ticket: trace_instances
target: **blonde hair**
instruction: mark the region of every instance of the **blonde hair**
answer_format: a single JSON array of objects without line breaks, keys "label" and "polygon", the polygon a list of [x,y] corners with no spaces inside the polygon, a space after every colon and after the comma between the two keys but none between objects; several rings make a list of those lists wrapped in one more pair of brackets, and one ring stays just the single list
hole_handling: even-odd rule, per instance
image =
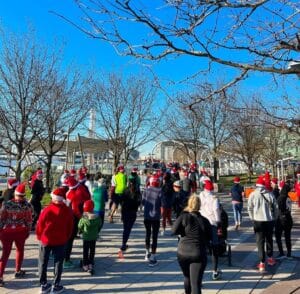
[{"label": "blonde hair", "polygon": [[188,200],[187,206],[185,207],[184,211],[190,212],[194,212],[199,211],[200,207],[200,198],[195,194],[194,194],[190,196]]}]

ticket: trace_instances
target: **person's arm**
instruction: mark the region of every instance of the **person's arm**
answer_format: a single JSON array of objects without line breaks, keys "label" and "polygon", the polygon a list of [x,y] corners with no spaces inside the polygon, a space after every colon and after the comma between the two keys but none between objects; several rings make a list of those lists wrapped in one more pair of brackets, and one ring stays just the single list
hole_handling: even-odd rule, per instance
[{"label": "person's arm", "polygon": [[248,208],[247,208],[249,216],[250,219],[253,220],[253,210],[254,206],[253,201],[253,194],[251,193],[248,199]]},{"label": "person's arm", "polygon": [[183,218],[183,214],[181,214],[175,221],[172,227],[172,233],[175,235],[182,235],[184,230],[182,223]]}]

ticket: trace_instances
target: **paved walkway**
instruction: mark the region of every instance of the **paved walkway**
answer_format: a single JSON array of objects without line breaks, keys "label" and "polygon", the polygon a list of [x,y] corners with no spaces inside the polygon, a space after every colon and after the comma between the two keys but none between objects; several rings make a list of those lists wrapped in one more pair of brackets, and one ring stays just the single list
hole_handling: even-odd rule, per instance
[{"label": "paved walkway", "polygon": [[[97,242],[95,275],[91,276],[78,268],[63,272],[62,284],[66,287],[65,293],[93,293],[97,294],[108,293],[133,293],[137,294],[154,293],[183,294],[183,278],[176,259],[177,238],[169,236],[159,236],[158,255],[159,264],[151,269],[144,260],[144,229],[141,216],[139,217],[133,230],[131,238],[128,243],[129,247],[124,260],[119,260],[117,256],[122,230],[122,226],[120,222],[112,224],[105,223],[101,236],[101,240]],[[262,275],[255,268],[257,261],[257,254],[254,237],[253,230],[245,209],[243,226],[238,232],[229,227],[229,241],[232,247],[232,266],[228,266],[228,259],[223,256],[219,262],[223,273],[222,280],[216,281],[211,281],[211,262],[208,263],[203,282],[203,294],[216,293],[234,293],[239,294],[254,293],[275,294],[300,293],[300,210],[294,206],[293,211],[295,225],[292,234],[294,260],[282,260],[271,268],[267,268],[267,274]],[[38,251],[37,242],[34,235],[31,235],[26,245],[24,268],[27,273],[26,278],[18,280],[14,279],[14,265],[13,260],[9,261],[4,278],[7,287],[0,289],[0,294],[11,293],[29,294],[39,293],[39,288],[37,276],[37,257]],[[74,261],[78,264],[82,253],[81,240],[76,239],[72,256]],[[230,202],[228,196],[219,194],[220,196],[232,222],[232,215]],[[52,268],[49,272],[49,281],[52,281]],[[275,242],[273,247],[277,250]],[[11,257],[14,257],[14,251]]]}]

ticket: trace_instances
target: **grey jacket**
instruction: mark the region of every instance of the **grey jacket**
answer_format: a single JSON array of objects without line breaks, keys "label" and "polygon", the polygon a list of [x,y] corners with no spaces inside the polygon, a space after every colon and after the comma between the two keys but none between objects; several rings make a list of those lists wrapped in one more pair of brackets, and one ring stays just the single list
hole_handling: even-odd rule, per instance
[{"label": "grey jacket", "polygon": [[251,220],[256,221],[274,221],[277,217],[278,213],[278,209],[277,202],[273,194],[260,187],[258,187],[249,195],[248,204],[248,213]]},{"label": "grey jacket", "polygon": [[152,187],[150,186],[144,190],[142,199],[142,203],[144,206],[144,219],[149,220],[160,220],[160,216],[161,216],[160,212],[161,206],[161,200],[162,192],[161,188],[156,187]]}]

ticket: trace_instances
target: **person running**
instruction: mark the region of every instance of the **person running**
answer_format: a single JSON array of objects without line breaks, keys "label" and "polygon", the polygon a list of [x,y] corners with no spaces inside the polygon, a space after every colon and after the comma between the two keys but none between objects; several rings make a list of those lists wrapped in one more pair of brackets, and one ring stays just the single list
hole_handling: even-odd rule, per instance
[{"label": "person running", "polygon": [[31,229],[32,223],[32,207],[27,201],[25,197],[25,184],[21,183],[16,187],[14,197],[13,199],[3,203],[3,205],[0,211],[0,238],[2,245],[2,255],[0,261],[0,287],[4,286],[3,276],[11,251],[13,242],[15,243],[16,249],[15,276],[15,278],[21,278],[25,275],[25,271],[21,269],[23,261],[24,255],[24,248],[25,242],[29,235]]},{"label": "person running", "polygon": [[218,197],[214,193],[213,183],[207,180],[204,184],[204,190],[199,194],[201,206],[200,207],[200,212],[202,216],[206,217],[209,221],[212,227],[212,264],[213,268],[212,279],[217,280],[221,278],[222,273],[220,269],[218,269],[218,265],[219,251],[218,253],[219,246],[218,231],[221,227],[221,216],[220,203]]},{"label": "person running", "polygon": [[137,211],[139,207],[140,203],[140,192],[138,187],[137,178],[135,177],[129,177],[129,185],[124,192],[121,201],[121,218],[123,222],[123,226],[122,245],[118,253],[119,258],[124,258],[124,252],[128,249],[127,243],[133,226],[136,220],[137,215]]},{"label": "person running", "polygon": [[95,176],[95,187],[93,188],[92,197],[94,204],[94,213],[99,216],[102,222],[101,228],[102,227],[104,223],[105,213],[105,202],[107,202],[108,198],[107,188],[106,186],[105,179],[103,178],[101,173],[97,173]]},{"label": "person running", "polygon": [[117,173],[113,176],[112,180],[111,191],[111,197],[112,203],[111,210],[109,218],[109,222],[113,224],[113,219],[114,215],[117,210],[124,192],[127,186],[127,179],[124,166],[119,166],[117,170]]},{"label": "person running", "polygon": [[[282,180],[279,187],[280,191],[279,196],[277,199],[278,207],[278,217],[275,223],[275,234],[277,246],[278,246],[279,254],[275,259],[282,259],[286,257],[290,260],[292,258],[291,253],[292,248],[291,243],[291,232],[293,225],[293,221],[291,213],[291,200],[288,196],[288,192],[290,191],[290,187]],[[282,233],[284,233],[286,247],[287,253],[285,257],[282,242]]]},{"label": "person running", "polygon": [[83,245],[83,255],[82,266],[83,270],[93,275],[94,269],[94,262],[96,243],[97,238],[102,226],[102,222],[99,216],[94,213],[94,203],[91,199],[84,202],[83,209],[83,215],[79,221],[78,225],[78,229],[79,233],[82,233]]},{"label": "person running", "polygon": [[184,210],[174,223],[172,230],[175,235],[180,235],[177,253],[177,259],[184,276],[184,286],[186,294],[201,294],[202,282],[203,274],[207,264],[207,248],[212,239],[212,230],[209,221],[199,213],[200,207],[200,199],[195,194],[189,197],[188,203]]},{"label": "person running", "polygon": [[[150,186],[145,189],[142,198],[142,202],[144,206],[144,223],[146,231],[145,243],[146,251],[145,260],[149,262],[150,267],[156,266],[158,263],[156,258],[157,242],[159,230],[161,213],[160,215],[161,207],[161,198],[162,190],[161,192],[160,182],[158,178],[154,176],[152,176],[149,181]],[[151,252],[150,249],[150,240],[152,234]]]},{"label": "person running", "polygon": [[[36,230],[37,241],[39,239],[39,253],[38,266],[39,280],[41,287],[40,293],[44,294],[49,293],[60,293],[65,289],[61,284],[61,278],[63,270],[63,262],[65,254],[65,246],[72,234],[73,228],[73,214],[70,208],[65,205],[66,192],[64,188],[60,187],[52,191],[51,196],[51,201],[50,205],[43,209],[39,217]],[[54,277],[53,286],[47,281],[47,271],[49,259],[51,253],[53,254],[54,264]]]},{"label": "person running", "polygon": [[33,216],[32,231],[34,231],[38,219],[42,208],[41,203],[43,196],[45,192],[45,189],[43,185],[43,174],[42,170],[38,170],[35,175],[35,179],[32,181],[33,183],[31,191],[31,198],[30,202],[33,208],[34,212]]},{"label": "person running", "polygon": [[165,232],[167,221],[170,226],[172,226],[172,212],[174,191],[170,173],[168,171],[164,176],[162,188],[161,209],[162,223],[161,225],[162,229],[161,234],[162,236],[166,233]]},{"label": "person running", "polygon": [[235,230],[238,230],[241,224],[242,218],[243,200],[244,192],[244,188],[241,184],[240,186],[240,178],[238,177],[234,177],[234,184],[231,189],[231,193],[232,201],[233,212],[235,223]]},{"label": "person running", "polygon": [[[275,198],[273,194],[265,189],[265,181],[263,176],[259,176],[256,182],[256,189],[249,195],[248,204],[248,213],[250,218],[253,222],[255,235],[256,235],[256,244],[258,249],[258,253],[259,261],[258,268],[260,272],[264,272],[265,270],[266,253],[267,253],[267,265],[272,266],[277,263],[273,257],[273,232],[275,219],[277,218],[277,203]],[[266,246],[266,252],[265,251],[265,244]]]},{"label": "person running", "polygon": [[180,215],[187,203],[188,198],[189,194],[185,191],[182,188],[181,182],[179,181],[175,181],[173,184],[173,191],[174,189],[173,196],[173,209],[175,213],[176,219]]}]

